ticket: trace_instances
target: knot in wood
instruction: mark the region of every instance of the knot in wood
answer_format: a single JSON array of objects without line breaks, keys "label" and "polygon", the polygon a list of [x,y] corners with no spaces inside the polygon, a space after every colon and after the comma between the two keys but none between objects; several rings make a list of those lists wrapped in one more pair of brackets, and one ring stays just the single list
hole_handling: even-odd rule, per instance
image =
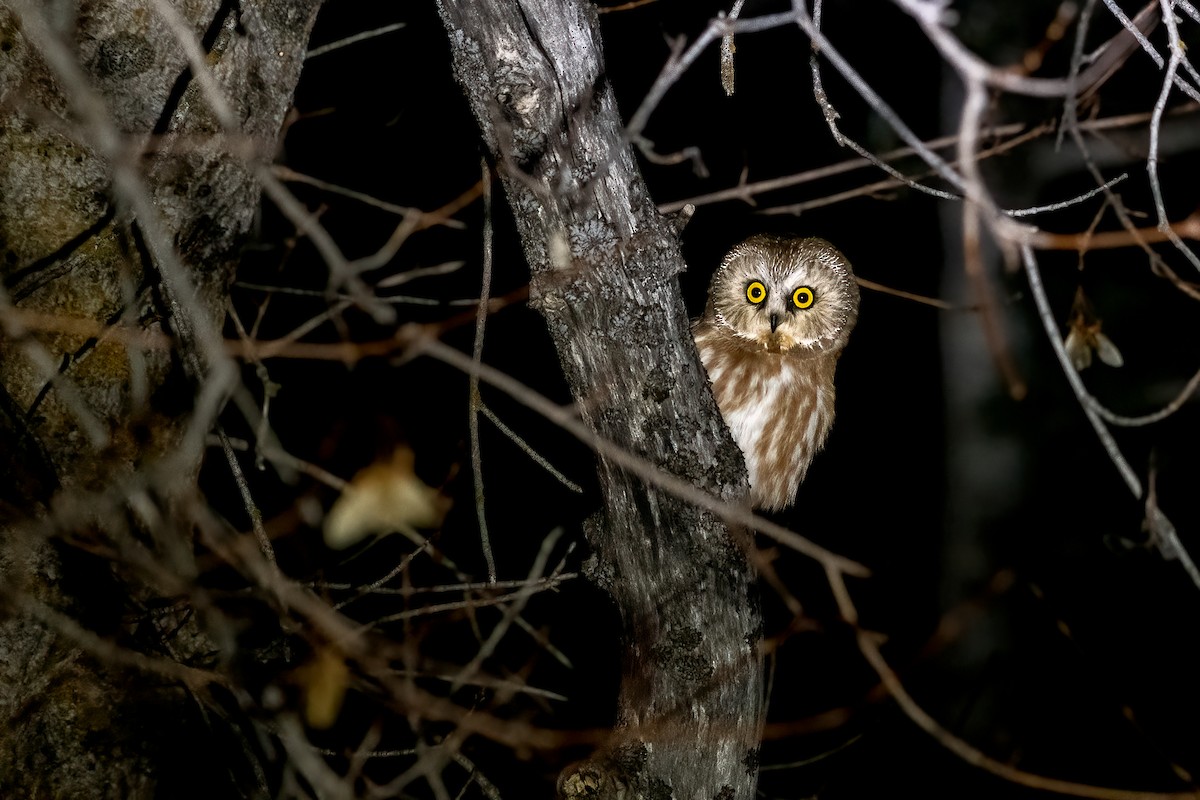
[{"label": "knot in wood", "polygon": [[[539,86],[522,64],[521,55],[514,50],[504,49],[497,53],[498,62],[492,74],[493,84],[496,87],[494,97],[512,121],[520,121],[524,125],[533,126],[535,114],[545,113],[544,105],[548,102]],[[553,98],[549,98],[549,102],[556,102]]]}]

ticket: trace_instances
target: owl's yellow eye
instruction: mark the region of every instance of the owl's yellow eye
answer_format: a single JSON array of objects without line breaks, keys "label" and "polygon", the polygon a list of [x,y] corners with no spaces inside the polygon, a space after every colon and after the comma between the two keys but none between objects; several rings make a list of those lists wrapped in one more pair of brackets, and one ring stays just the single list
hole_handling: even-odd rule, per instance
[{"label": "owl's yellow eye", "polygon": [[815,298],[812,289],[803,286],[798,288],[793,292],[792,299],[795,306],[800,309],[808,309],[813,303]]},{"label": "owl's yellow eye", "polygon": [[754,304],[760,304],[765,298],[767,293],[765,285],[758,281],[754,281],[747,286],[746,293],[747,299]]}]

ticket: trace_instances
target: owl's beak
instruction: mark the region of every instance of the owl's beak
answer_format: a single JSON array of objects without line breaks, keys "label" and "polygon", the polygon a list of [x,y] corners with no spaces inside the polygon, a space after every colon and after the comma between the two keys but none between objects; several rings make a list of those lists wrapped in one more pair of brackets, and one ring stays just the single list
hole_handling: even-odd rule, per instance
[{"label": "owl's beak", "polygon": [[771,313],[769,318],[771,331],[774,334],[779,324],[780,319],[779,314],[775,313]]}]

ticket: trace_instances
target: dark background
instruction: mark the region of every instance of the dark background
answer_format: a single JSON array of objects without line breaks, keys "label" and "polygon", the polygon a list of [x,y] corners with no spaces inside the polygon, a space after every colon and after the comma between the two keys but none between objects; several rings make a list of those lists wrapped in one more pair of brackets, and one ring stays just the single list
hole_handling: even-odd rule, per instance
[{"label": "dark background", "polygon": [[[845,252],[862,278],[953,303],[950,312],[866,290],[859,323],[838,369],[838,422],[783,524],[874,569],[874,578],[851,585],[866,627],[890,637],[885,652],[918,702],[940,723],[999,761],[1055,778],[1134,789],[1184,791],[1200,766],[1200,695],[1193,660],[1200,595],[1181,567],[1147,546],[1142,505],[1125,487],[1089,427],[1045,339],[1024,277],[993,258],[991,278],[1027,396],[1017,401],[1006,391],[983,340],[961,273],[960,206],[904,189],[845,201],[795,215],[764,213],[882,179],[870,168],[759,197],[757,208],[737,201],[701,206],[682,236],[689,269],[679,281],[690,310],[698,315],[714,265],[729,247],[755,231],[787,231],[827,238]],[[478,130],[452,77],[448,45],[433,3],[328,3],[314,33],[313,46],[398,21],[406,28],[314,58],[306,65],[279,160],[296,170],[401,205],[433,210],[466,192],[481,175]],[[781,645],[771,663],[771,732],[763,750],[761,790],[766,797],[853,798],[911,790],[928,797],[1015,798],[1040,794],[967,765],[923,733],[888,700],[835,610],[819,568],[783,551],[775,564],[807,614],[798,630],[771,591],[764,591],[768,635]],[[273,427],[288,450],[346,478],[402,441],[414,448],[419,475],[455,500],[438,545],[464,569],[482,578],[467,436],[467,381],[460,373],[430,361],[340,363],[269,361]],[[787,175],[854,157],[834,143],[812,96],[807,39],[794,27],[738,38],[736,97],[723,96],[715,45],[667,95],[645,132],[660,154],[697,146],[706,168],[642,164],[653,195],[661,204],[751,181]],[[1172,399],[1199,364],[1194,302],[1151,273],[1142,254],[1130,249],[1088,254],[1081,272],[1076,253],[1046,254],[1041,263],[1061,332],[1080,284],[1127,363],[1087,369],[1084,382],[1116,412],[1146,414]],[[597,506],[590,452],[525,408],[485,388],[488,405],[586,493],[569,493],[486,422],[481,423],[489,524],[501,579],[522,579],[547,532],[562,526],[572,571],[586,554],[581,523]],[[571,698],[526,709],[539,724],[570,730],[610,724],[618,674],[615,614],[604,596],[577,580],[555,595],[534,598],[527,615],[575,665],[568,670],[516,632],[490,665]],[[824,30],[865,78],[924,140],[954,131],[958,84],[911,19],[886,2],[829,3]],[[725,4],[664,0],[602,17],[608,72],[624,115],[632,114],[665,61],[672,37],[694,38]],[[381,577],[412,547],[400,537],[385,538],[361,557],[324,551],[317,531],[288,516],[304,495],[329,505],[333,493],[314,484],[288,485],[260,472],[255,494],[282,535],[281,559],[296,576],[359,581]],[[467,226],[420,232],[375,278],[461,258],[467,264],[455,274],[413,281],[395,292],[431,299],[434,305],[397,305],[401,321],[441,321],[470,310],[449,301],[479,296],[482,209],[478,201],[458,216]],[[1197,412],[1193,402],[1162,424],[1115,433],[1143,482],[1154,455],[1160,501],[1186,545],[1196,550]],[[1051,136],[987,164],[986,175],[1001,204],[1015,208],[1063,200],[1092,187],[1069,143],[1057,152]],[[559,402],[570,401],[538,314],[520,304],[490,318],[484,359]],[[960,36],[993,63],[1009,64],[1041,40],[1056,3],[961,3]],[[322,291],[329,275],[315,252],[268,204],[240,280]],[[551,797],[557,770],[587,751],[542,752],[523,760],[485,742],[470,740],[465,749],[506,797]],[[399,218],[345,197],[295,185],[349,257],[370,254],[385,242]],[[1193,115],[1179,121],[1159,167],[1172,219],[1195,211],[1200,137]],[[844,132],[878,154],[903,144],[826,64],[823,78]],[[1150,110],[1162,80],[1148,59],[1137,53],[1101,94],[1101,116]],[[1105,177],[1131,172],[1120,191],[1130,207],[1154,216],[1144,168],[1145,131],[1115,133]],[[497,191],[494,296],[520,289],[529,280],[509,214]],[[433,620],[413,632],[427,656],[462,663],[476,644],[465,624]],[[325,298],[280,295],[264,313],[260,337],[281,336],[327,306]],[[352,310],[306,337],[312,341],[385,339],[389,330]],[[352,694],[339,727],[322,735],[336,750],[384,712]],[[1054,120],[1057,104],[1004,99],[993,108],[995,122]],[[1037,220],[1047,231],[1082,232],[1100,207],[1096,200]],[[211,496],[239,521],[228,479],[215,461],[203,476]],[[265,295],[235,286],[234,307],[253,320]],[[1070,37],[1051,49],[1042,75],[1064,74]],[[1088,47],[1117,30],[1101,6]],[[414,564],[414,583],[446,581],[437,566]],[[469,352],[473,322],[448,333],[445,340]],[[407,742],[403,724],[385,722],[384,746]],[[750,1],[744,17],[786,10],[786,4]],[[386,609],[364,602],[347,611],[366,620]],[[1195,279],[1183,258],[1167,256],[1184,279]],[[368,769],[381,779],[400,767],[378,762]],[[819,714],[846,711],[837,725]],[[1196,48],[1196,24],[1182,25]]]}]

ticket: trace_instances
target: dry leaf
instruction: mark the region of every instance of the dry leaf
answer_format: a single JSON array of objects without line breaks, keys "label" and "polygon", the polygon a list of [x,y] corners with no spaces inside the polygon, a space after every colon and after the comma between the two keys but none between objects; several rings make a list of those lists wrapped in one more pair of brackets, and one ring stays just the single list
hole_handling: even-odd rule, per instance
[{"label": "dry leaf", "polygon": [[350,679],[350,671],[342,653],[330,647],[321,647],[315,654],[314,658],[297,672],[304,699],[304,715],[306,723],[312,728],[327,729],[335,723],[342,707]]},{"label": "dry leaf", "polygon": [[329,511],[324,524],[324,541],[331,549],[344,549],[371,535],[382,535],[395,532],[402,533],[417,543],[423,543],[426,538],[417,533],[417,529],[436,529],[441,525],[450,503],[438,490],[423,483],[414,473],[414,455],[410,448],[402,446],[396,449],[390,459],[373,463],[355,476]]}]

